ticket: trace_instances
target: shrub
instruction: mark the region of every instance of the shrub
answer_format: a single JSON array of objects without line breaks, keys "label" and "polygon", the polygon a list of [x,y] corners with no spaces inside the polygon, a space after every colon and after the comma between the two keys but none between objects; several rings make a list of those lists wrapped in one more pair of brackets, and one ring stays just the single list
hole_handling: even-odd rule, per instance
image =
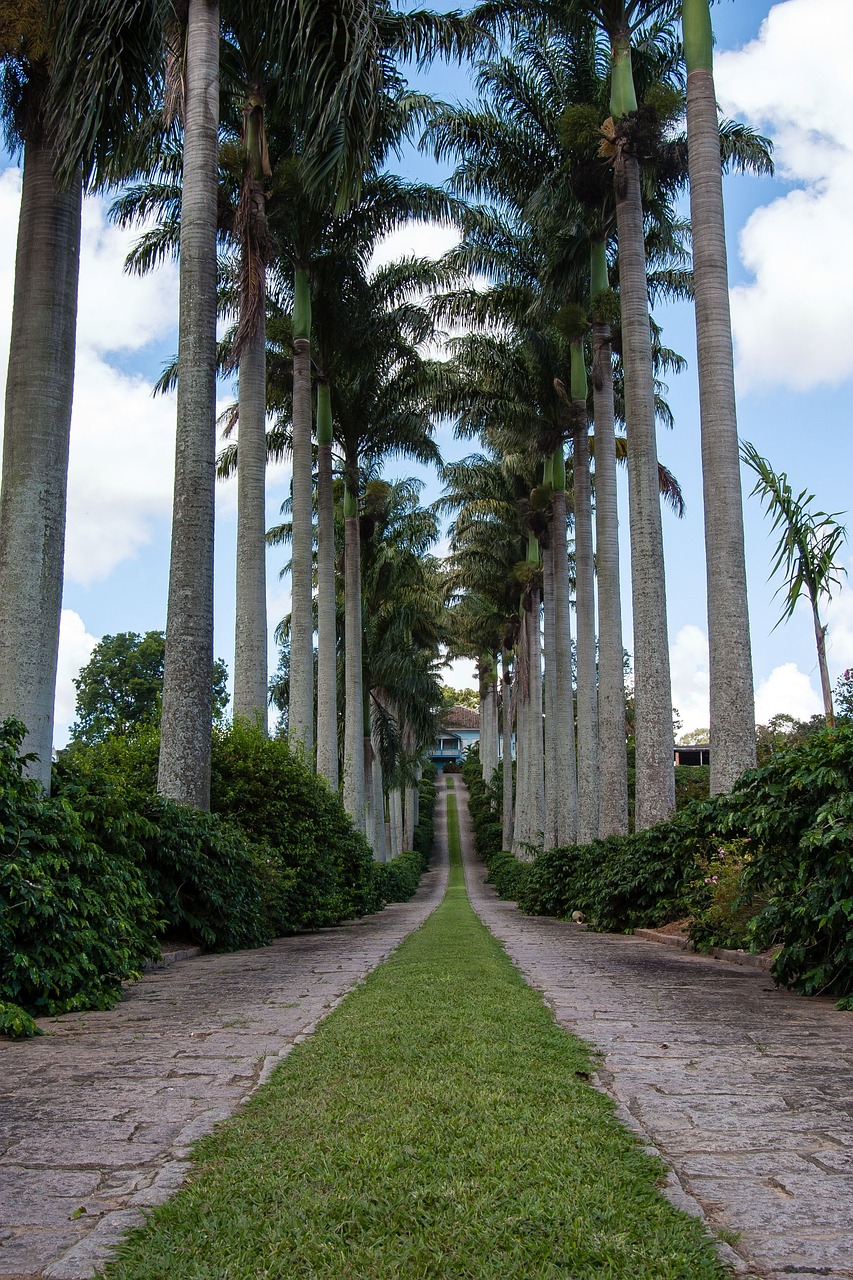
[{"label": "shrub", "polygon": [[415,828],[413,838],[414,852],[420,856],[423,869],[427,866],[432,856],[434,841],[434,813],[436,798],[436,782],[437,770],[435,765],[430,762],[424,766],[422,776],[418,784],[418,822]]},{"label": "shrub", "polygon": [[388,903],[408,901],[417,890],[425,867],[424,861],[420,854],[414,851],[407,851],[388,862],[375,864],[374,873],[377,898],[380,906]]},{"label": "shrub", "polygon": [[139,867],[150,894],[156,899],[165,931],[193,940],[211,951],[229,951],[266,944],[272,935],[269,923],[263,918],[261,886],[264,881],[259,864],[264,852],[253,848],[240,830],[209,814],[183,807],[161,796],[146,793],[98,770],[99,754],[87,755],[66,756],[56,771],[56,786],[83,824],[91,840],[115,863],[123,860]]},{"label": "shrub", "polygon": [[22,724],[8,719],[0,727],[0,964],[0,999],[35,1014],[55,1014],[85,1008],[108,1008],[120,997],[122,981],[138,975],[144,961],[158,955],[156,936],[160,923],[157,905],[146,884],[140,866],[130,857],[111,857],[90,836],[85,825],[63,797],[47,798],[38,783],[22,777],[24,759],[18,755],[25,730]]},{"label": "shrub", "polygon": [[853,992],[853,725],[820,731],[792,749],[777,753],[767,766],[743,775],[729,798],[728,834],[740,835],[751,844],[751,860],[743,874],[746,892],[766,895],[766,904],[751,925],[752,940],[759,947],[782,944],[773,969],[775,979],[808,995],[830,993],[844,997]]},{"label": "shrub", "polygon": [[278,935],[300,928],[327,926],[377,909],[372,852],[363,835],[356,830],[338,797],[291,752],[285,739],[268,739],[257,728],[239,723],[214,735],[211,807],[217,813],[238,824],[252,842],[271,851],[267,868],[268,913]]}]

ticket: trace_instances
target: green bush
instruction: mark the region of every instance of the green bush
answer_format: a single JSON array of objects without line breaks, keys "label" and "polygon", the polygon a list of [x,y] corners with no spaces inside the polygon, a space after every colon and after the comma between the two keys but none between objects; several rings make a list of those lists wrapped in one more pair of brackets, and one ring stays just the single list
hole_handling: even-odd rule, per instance
[{"label": "green bush", "polygon": [[147,793],[101,771],[99,752],[88,756],[81,752],[65,756],[55,771],[55,788],[75,811],[91,840],[115,862],[125,861],[139,867],[150,894],[156,899],[165,931],[218,952],[265,945],[273,934],[262,910],[262,872],[258,865],[265,851],[254,849],[240,830],[214,816],[181,806],[159,795]]},{"label": "green bush", "polygon": [[211,810],[239,825],[253,843],[274,851],[282,866],[276,867],[272,853],[267,883],[268,911],[276,934],[331,925],[377,909],[372,852],[363,835],[356,830],[338,797],[291,752],[285,739],[268,739],[256,728],[239,723],[214,735]]},{"label": "green bush", "polygon": [[819,731],[798,746],[775,754],[768,765],[744,775],[737,783],[726,808],[724,834],[741,836],[750,845],[751,857],[742,879],[745,892],[766,896],[766,904],[751,925],[752,942],[759,948],[782,944],[773,969],[775,979],[808,995],[826,993],[844,997],[853,992],[853,725]]},{"label": "green bush", "polygon": [[414,851],[421,857],[423,869],[427,866],[432,856],[434,843],[434,812],[436,800],[436,782],[437,770],[435,765],[429,762],[424,767],[422,776],[418,784],[418,822],[415,828],[413,837]]},{"label": "green bush", "polygon": [[122,982],[139,974],[143,963],[159,954],[156,937],[160,924],[157,903],[147,887],[141,867],[130,857],[112,857],[91,838],[86,826],[63,797],[48,798],[37,783],[22,777],[23,759],[18,754],[25,733],[23,725],[8,719],[0,728],[0,999],[34,1014],[55,1014],[85,1008],[109,1008],[120,996]]},{"label": "green bush", "polygon": [[414,851],[407,851],[388,862],[375,864],[374,873],[377,897],[380,904],[408,901],[417,890],[425,867],[424,862],[420,854]]}]

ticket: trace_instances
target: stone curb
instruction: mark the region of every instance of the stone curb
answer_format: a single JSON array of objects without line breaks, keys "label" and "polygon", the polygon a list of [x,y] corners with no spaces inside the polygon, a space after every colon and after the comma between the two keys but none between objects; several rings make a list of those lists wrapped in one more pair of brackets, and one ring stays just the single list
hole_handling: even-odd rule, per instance
[{"label": "stone curb", "polygon": [[695,950],[689,936],[682,934],[667,934],[655,929],[636,928],[633,932],[633,936],[649,941],[664,945],[672,946],[695,955],[701,959],[716,959],[760,972],[770,972],[779,949],[767,953],[758,954],[740,950],[712,947],[707,953]]},{"label": "stone curb", "polygon": [[197,946],[161,951],[160,960],[145,961],[141,966],[142,972],[151,972],[166,968],[177,962],[194,958],[202,954],[202,948]]}]

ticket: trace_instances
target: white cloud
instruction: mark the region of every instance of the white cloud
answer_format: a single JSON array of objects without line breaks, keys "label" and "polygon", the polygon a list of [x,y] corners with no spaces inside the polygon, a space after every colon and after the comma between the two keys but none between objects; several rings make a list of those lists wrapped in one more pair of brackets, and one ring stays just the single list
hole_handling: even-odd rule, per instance
[{"label": "white cloud", "polygon": [[849,72],[846,53],[853,39],[853,6],[849,0],[785,0],[771,9],[756,40],[737,51],[718,53],[715,64],[716,89],[724,111],[772,134],[778,175],[797,185],[795,190],[752,213],[741,234],[739,251],[755,282],[732,289],[732,313],[740,386],[775,384],[801,390],[823,384],[836,385],[853,374],[853,349],[847,337],[853,324],[853,265],[837,248],[846,241],[853,198],[853,142],[839,123],[849,114]]},{"label": "white cloud", "polygon": [[437,259],[461,241],[459,229],[451,225],[418,220],[409,222],[382,238],[375,247],[370,262],[370,270],[374,271],[397,260],[408,257]]},{"label": "white cloud", "polygon": [[[150,377],[126,368],[128,353],[134,353],[136,368],[147,362],[139,355],[152,341],[172,341],[177,315],[177,268],[171,263],[142,279],[124,274],[124,259],[139,230],[122,231],[107,224],[105,200],[88,198],[84,203],[74,404],[71,433],[65,572],[70,580],[86,584],[106,578],[121,562],[135,556],[151,540],[158,523],[168,518],[172,500],[175,407],[173,397],[152,398]],[[20,171],[10,166],[0,176],[0,300],[0,394],[5,383],[20,189]]]},{"label": "white cloud", "polygon": [[75,718],[76,692],[73,681],[90,657],[98,640],[87,632],[83,619],[73,610],[63,609],[61,615],[57,680],[54,712],[55,716],[54,745],[59,748],[67,744],[70,727]]},{"label": "white cloud", "polygon": [[457,689],[479,687],[475,661],[467,658],[456,658],[445,663],[441,676],[443,683],[448,686]]},{"label": "white cloud", "polygon": [[813,715],[821,713],[823,709],[821,698],[812,686],[809,676],[800,670],[795,662],[788,662],[774,668],[766,679],[760,683],[756,691],[755,704],[756,724],[767,724],[774,715],[785,713],[799,720],[808,720]]},{"label": "white cloud", "polygon": [[709,674],[707,637],[699,627],[689,623],[680,629],[670,647],[670,661],[673,704],[682,722],[682,732],[688,732],[697,728],[706,727],[709,722]]}]

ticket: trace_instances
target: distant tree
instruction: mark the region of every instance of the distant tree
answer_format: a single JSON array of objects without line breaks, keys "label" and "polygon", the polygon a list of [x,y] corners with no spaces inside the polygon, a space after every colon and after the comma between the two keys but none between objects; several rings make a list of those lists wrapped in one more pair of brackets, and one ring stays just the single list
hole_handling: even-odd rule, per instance
[{"label": "distant tree", "polygon": [[817,714],[807,721],[800,721],[787,713],[777,713],[764,725],[756,726],[757,760],[759,766],[766,764],[776,752],[798,745],[807,740],[810,736],[824,727],[824,718]]},{"label": "distant tree", "polygon": [[834,698],[837,718],[853,719],[853,668],[847,668],[839,677],[834,690]]},{"label": "distant tree", "polygon": [[456,706],[463,706],[475,710],[479,710],[479,691],[474,688],[459,688],[443,685],[442,690],[443,705],[444,709]]},{"label": "distant tree", "polygon": [[[165,643],[164,632],[150,631],[143,635],[128,632],[104,636],[95,647],[91,657],[74,683],[77,690],[76,719],[71,731],[71,741],[87,744],[98,742],[110,735],[127,735],[147,726],[160,724]],[[220,658],[214,665],[213,704],[213,719],[220,722],[228,703],[227,668]]]},{"label": "distant tree", "polygon": [[678,739],[678,745],[707,745],[710,741],[710,730],[707,728],[699,728],[683,733]]}]

